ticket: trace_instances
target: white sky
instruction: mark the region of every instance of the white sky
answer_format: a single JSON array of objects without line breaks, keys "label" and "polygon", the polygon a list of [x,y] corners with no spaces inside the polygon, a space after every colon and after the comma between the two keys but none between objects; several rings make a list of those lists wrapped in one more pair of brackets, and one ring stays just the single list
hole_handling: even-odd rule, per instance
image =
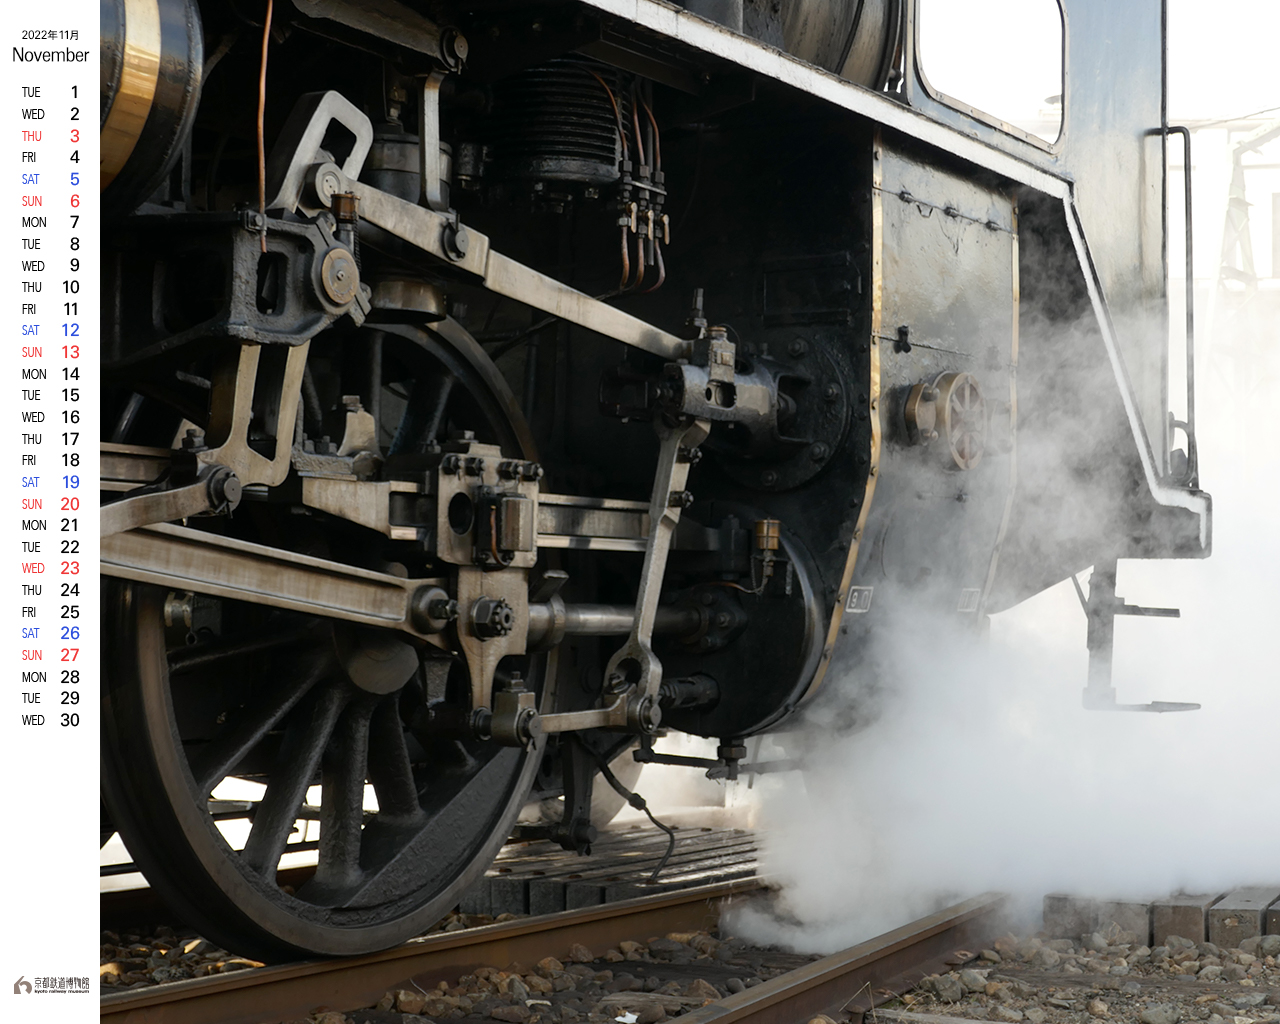
[{"label": "white sky", "polygon": [[[921,62],[932,85],[993,115],[1019,123],[1035,117],[1048,97],[1060,92],[1060,21],[1056,0],[920,0]],[[1200,0],[1169,0],[1170,113],[1173,121],[1238,116],[1266,107],[1280,106],[1280,5],[1273,0],[1225,0],[1208,6]]]},{"label": "white sky", "polygon": [[1280,107],[1280,5],[1273,0],[1223,0],[1207,5],[1200,0],[1169,0],[1169,70],[1170,118],[1184,120],[1241,116],[1263,108]]}]

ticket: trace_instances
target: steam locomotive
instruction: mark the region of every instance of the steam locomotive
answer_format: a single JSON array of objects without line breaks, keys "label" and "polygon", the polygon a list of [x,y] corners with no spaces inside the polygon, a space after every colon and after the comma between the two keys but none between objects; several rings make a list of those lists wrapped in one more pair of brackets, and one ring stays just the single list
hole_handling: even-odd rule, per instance
[{"label": "steam locomotive", "polygon": [[[749,770],[746,739],[785,724],[836,673],[862,673],[875,635],[903,615],[972,625],[1091,565],[1089,706],[1120,707],[1109,681],[1110,625],[1130,608],[1114,594],[1115,559],[1206,556],[1211,504],[1198,485],[1193,419],[1171,420],[1166,379],[1167,234],[1161,2],[1065,0],[1064,130],[1049,143],[936,91],[920,68],[915,0],[628,0],[102,0],[102,488],[104,831],[118,830],[152,886],[215,942],[266,959],[374,951],[426,930],[486,869],[528,801],[564,796],[562,819],[524,830],[586,852],[592,792],[621,751],[661,762],[653,737],[671,729],[719,741],[703,768],[727,778]],[[282,857],[314,849],[314,871],[282,871]],[[228,797],[227,779],[251,786],[254,799]]]}]

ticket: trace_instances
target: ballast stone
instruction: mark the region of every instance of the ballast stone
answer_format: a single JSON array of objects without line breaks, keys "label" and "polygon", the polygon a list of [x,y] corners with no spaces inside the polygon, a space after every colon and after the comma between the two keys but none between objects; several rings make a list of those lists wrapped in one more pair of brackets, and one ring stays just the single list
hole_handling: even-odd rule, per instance
[{"label": "ballast stone", "polygon": [[1140,1012],[1140,1024],[1177,1024],[1181,1016],[1179,1008],[1174,1004],[1150,1004]]}]

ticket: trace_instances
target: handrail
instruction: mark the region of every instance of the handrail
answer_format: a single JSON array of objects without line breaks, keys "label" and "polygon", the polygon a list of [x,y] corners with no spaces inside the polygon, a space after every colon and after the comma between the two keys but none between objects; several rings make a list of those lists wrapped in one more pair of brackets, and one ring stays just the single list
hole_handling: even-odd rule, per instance
[{"label": "handrail", "polygon": [[1176,133],[1182,136],[1184,144],[1184,208],[1185,230],[1185,320],[1186,386],[1187,390],[1185,422],[1173,421],[1173,426],[1183,428],[1187,438],[1187,463],[1185,472],[1178,482],[1191,487],[1198,487],[1198,453],[1195,422],[1195,386],[1194,285],[1192,201],[1191,135],[1187,126],[1165,126],[1164,134]]}]

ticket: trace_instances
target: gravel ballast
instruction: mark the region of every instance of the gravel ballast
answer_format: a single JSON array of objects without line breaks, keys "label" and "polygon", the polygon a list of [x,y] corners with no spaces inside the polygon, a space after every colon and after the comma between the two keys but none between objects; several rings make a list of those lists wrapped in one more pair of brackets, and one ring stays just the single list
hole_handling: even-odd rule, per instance
[{"label": "gravel ballast", "polygon": [[1027,1024],[1175,1024],[1203,1021],[1213,1024],[1280,1024],[1280,935],[1246,939],[1239,948],[1223,949],[1211,943],[1170,936],[1165,945],[1150,949],[1126,933],[1083,935],[1080,940],[1004,937],[964,968],[924,979],[913,991],[885,1006],[891,1019],[894,1011]]}]

